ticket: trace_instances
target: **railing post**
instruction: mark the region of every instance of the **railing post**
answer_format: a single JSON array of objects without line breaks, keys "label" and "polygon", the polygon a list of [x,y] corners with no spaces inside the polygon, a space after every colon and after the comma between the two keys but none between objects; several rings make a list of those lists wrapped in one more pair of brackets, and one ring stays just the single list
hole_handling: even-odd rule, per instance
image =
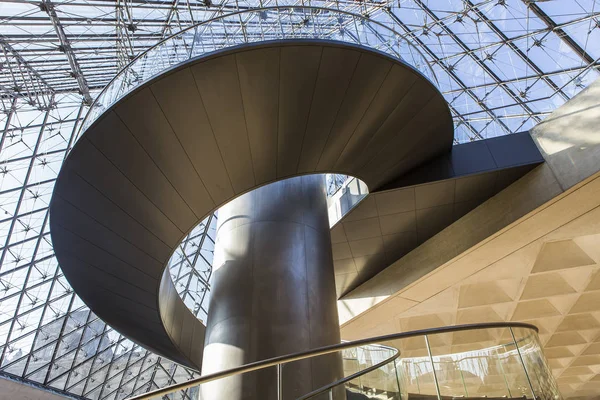
[{"label": "railing post", "polygon": [[512,327],[509,327],[510,332],[517,351],[520,360],[524,370],[528,384],[532,394],[532,398],[535,400],[536,398],[535,392],[533,388],[531,380],[521,353],[517,342],[513,331]]},{"label": "railing post", "polygon": [[328,395],[329,400],[333,400],[333,388],[329,390]]},{"label": "railing post", "polygon": [[277,377],[276,376],[277,382],[277,398],[278,400],[282,400],[283,398],[283,384],[282,379],[283,381],[282,375],[282,371],[283,363],[282,365],[281,363],[276,365],[276,369]]},{"label": "railing post", "polygon": [[437,375],[435,370],[435,366],[431,352],[430,344],[429,342],[428,335],[424,335],[425,340],[432,369],[434,380],[436,391],[437,396],[438,400],[442,400],[441,397]]}]

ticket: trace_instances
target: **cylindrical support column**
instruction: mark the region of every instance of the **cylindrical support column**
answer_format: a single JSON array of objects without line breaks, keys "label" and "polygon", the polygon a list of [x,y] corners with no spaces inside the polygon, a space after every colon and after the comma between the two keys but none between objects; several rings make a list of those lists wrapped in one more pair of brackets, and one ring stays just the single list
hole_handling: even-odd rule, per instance
[{"label": "cylindrical support column", "polygon": [[[287,179],[259,188],[232,201],[219,210],[209,311],[202,368],[202,375],[256,361],[340,342],[340,335],[325,188],[324,175],[311,175]],[[284,366],[282,370],[282,391],[285,399],[295,398],[342,377],[341,355],[337,353],[310,360],[300,361]],[[203,391],[203,400],[277,399],[277,375],[274,367],[266,371],[251,373],[208,384]]]}]

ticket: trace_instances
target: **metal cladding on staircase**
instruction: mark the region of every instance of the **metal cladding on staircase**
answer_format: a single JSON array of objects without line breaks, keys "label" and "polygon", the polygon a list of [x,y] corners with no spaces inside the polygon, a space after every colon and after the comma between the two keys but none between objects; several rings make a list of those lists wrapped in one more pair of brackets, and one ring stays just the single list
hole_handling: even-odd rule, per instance
[{"label": "metal cladding on staircase", "polygon": [[70,153],[58,177],[50,207],[50,223],[55,252],[64,273],[76,292],[97,315],[124,335],[159,354],[193,368],[200,369],[205,328],[184,305],[165,270],[172,253],[185,234],[221,205],[261,185],[299,175],[334,172],[359,177],[374,191],[421,164],[452,149],[453,125],[448,105],[437,89],[413,67],[370,48],[323,40],[284,40],[276,42],[242,45],[185,62],[135,89],[107,110],[86,131]]},{"label": "metal cladding on staircase", "polygon": [[[239,197],[220,208],[211,281],[211,294],[202,368],[203,375],[282,355],[340,343],[340,337],[325,183],[324,175],[307,175],[276,182],[256,189]],[[309,360],[299,361],[282,370],[283,398],[295,398],[342,378],[343,370],[341,354],[335,353]],[[211,382],[202,388],[202,400],[230,399],[259,400],[277,399],[275,371],[270,369]],[[336,389],[335,399],[343,399],[343,390]]]}]

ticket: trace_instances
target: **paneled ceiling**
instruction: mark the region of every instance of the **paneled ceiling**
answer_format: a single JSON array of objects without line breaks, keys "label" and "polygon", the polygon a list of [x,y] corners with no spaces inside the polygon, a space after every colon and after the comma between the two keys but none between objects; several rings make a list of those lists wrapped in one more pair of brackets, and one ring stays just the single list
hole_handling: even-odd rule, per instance
[{"label": "paneled ceiling", "polygon": [[544,351],[564,397],[594,399],[600,391],[600,207],[595,194],[600,186],[600,178],[597,174],[574,190],[524,217],[505,229],[402,290],[343,327],[342,337],[349,340],[353,338],[457,324],[506,321],[527,322],[538,327]]}]

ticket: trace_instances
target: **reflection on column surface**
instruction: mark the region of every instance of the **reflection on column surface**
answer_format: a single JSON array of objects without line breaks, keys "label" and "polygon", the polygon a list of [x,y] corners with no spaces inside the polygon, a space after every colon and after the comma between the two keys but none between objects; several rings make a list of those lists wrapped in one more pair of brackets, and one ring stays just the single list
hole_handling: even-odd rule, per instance
[{"label": "reflection on column surface", "polygon": [[[211,286],[211,297],[208,316],[202,371],[203,375],[274,357],[340,343],[340,336],[324,175],[308,175],[269,184],[237,198],[220,209]],[[295,398],[342,377],[342,365],[340,354],[329,354],[314,358],[290,363],[278,372],[275,368],[256,371],[207,384],[202,391],[203,399],[209,400],[225,398],[232,400],[253,399],[276,399],[279,389],[285,397]],[[345,398],[344,391],[336,388],[336,400]],[[280,389],[277,384],[279,375],[284,384]]]}]

